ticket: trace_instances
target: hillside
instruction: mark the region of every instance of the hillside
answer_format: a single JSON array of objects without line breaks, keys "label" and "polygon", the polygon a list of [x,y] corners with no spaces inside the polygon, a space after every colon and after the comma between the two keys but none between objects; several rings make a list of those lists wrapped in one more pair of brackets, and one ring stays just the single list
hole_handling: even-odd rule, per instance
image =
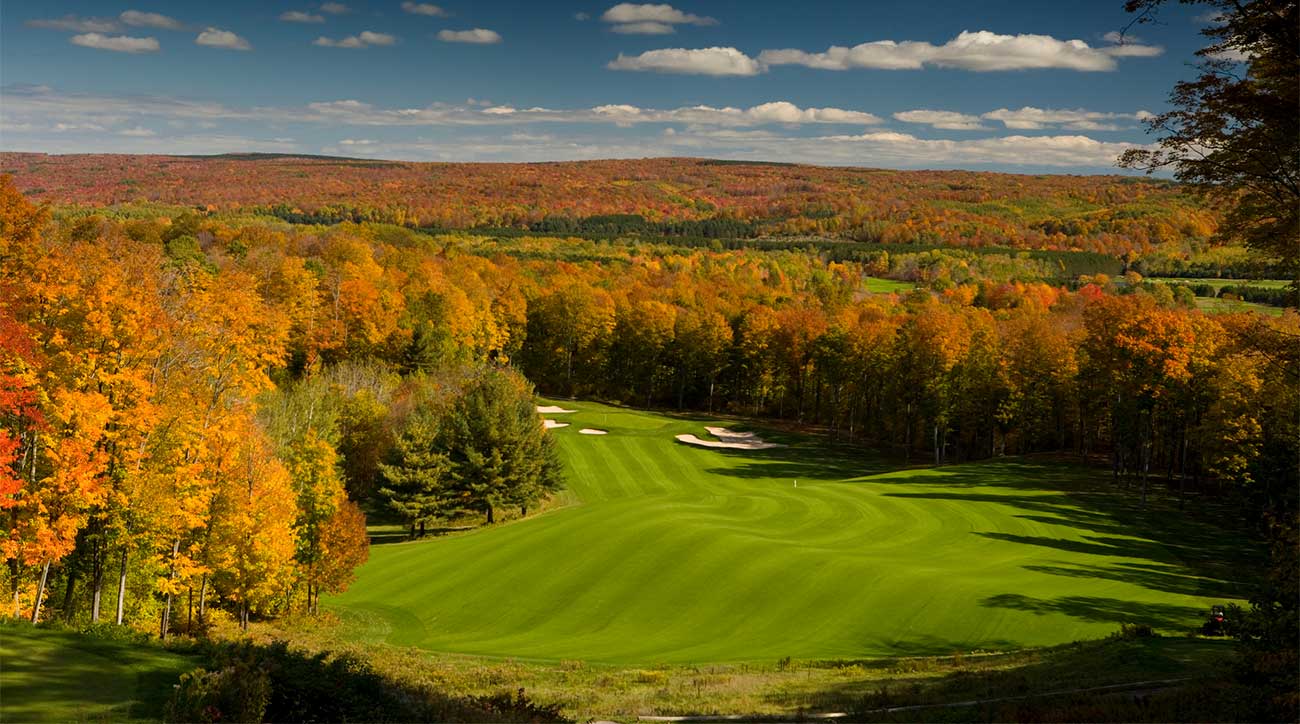
[{"label": "hillside", "polygon": [[1023,458],[934,469],[905,469],[814,437],[759,431],[775,447],[704,449],[677,441],[719,423],[565,400],[570,411],[551,415],[574,505],[513,523],[426,542],[375,546],[354,587],[324,604],[356,621],[365,621],[363,638],[436,651],[549,660],[682,663],[950,654],[954,651],[1019,649],[1105,636],[1124,623],[1146,623],[1169,635],[1183,635],[1198,626],[1209,604],[1245,597],[1256,551],[1223,517],[1222,529],[1201,519],[1139,510],[1135,502],[1100,487],[1107,472],[1074,465]]},{"label": "hillside", "polygon": [[1202,240],[1214,231],[1217,216],[1169,181],[1116,176],[1023,175],[958,171],[906,171],[732,162],[684,158],[543,163],[411,163],[338,158],[247,154],[212,156],[76,155],[2,153],[0,172],[14,175],[16,186],[32,199],[49,203],[103,205],[145,201],[220,209],[259,207],[295,221],[373,220],[444,229],[513,228],[555,233],[619,233],[646,229],[657,233],[720,237],[813,234],[875,242],[1084,250],[1120,255],[1166,243]]}]

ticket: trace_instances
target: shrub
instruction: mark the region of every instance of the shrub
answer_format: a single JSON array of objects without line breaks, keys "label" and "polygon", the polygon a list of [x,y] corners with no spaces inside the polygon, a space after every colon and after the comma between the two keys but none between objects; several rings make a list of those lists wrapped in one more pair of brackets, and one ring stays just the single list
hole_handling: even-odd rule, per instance
[{"label": "shrub", "polygon": [[1110,637],[1122,640],[1132,640],[1144,638],[1151,638],[1157,636],[1154,630],[1149,624],[1122,623],[1118,632],[1112,634]]},{"label": "shrub", "polygon": [[271,696],[271,681],[266,672],[250,662],[241,662],[217,671],[208,671],[200,668],[182,675],[166,708],[166,720],[174,722],[262,722]]}]

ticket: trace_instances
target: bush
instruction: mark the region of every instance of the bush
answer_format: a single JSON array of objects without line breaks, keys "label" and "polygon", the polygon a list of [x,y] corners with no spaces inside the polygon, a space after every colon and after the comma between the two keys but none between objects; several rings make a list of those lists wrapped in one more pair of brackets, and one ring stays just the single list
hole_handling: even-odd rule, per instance
[{"label": "bush", "polygon": [[242,662],[216,671],[198,669],[182,675],[166,708],[166,720],[173,722],[260,722],[264,719],[271,696],[271,682],[267,672],[251,662]]},{"label": "bush", "polygon": [[369,662],[350,654],[309,653],[291,650],[281,641],[266,646],[246,643],[207,643],[204,652],[209,661],[209,670],[200,669],[183,676],[167,707],[168,721],[259,721],[294,722],[338,721],[398,722],[419,721],[521,721],[540,722],[563,721],[557,707],[540,705],[528,699],[524,690],[485,697],[457,697],[423,686],[413,686],[390,679],[377,672]]},{"label": "bush", "polygon": [[1111,638],[1123,640],[1132,640],[1144,638],[1151,638],[1156,636],[1154,629],[1147,624],[1122,623],[1118,632],[1111,635]]}]

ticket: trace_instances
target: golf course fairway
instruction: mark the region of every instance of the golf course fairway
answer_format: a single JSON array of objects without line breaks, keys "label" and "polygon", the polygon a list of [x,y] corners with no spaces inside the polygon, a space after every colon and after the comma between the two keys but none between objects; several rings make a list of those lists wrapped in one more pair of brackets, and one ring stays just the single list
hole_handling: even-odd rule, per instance
[{"label": "golf course fairway", "polygon": [[[1110,493],[1107,472],[1061,462],[1019,458],[925,469],[899,469],[867,454],[815,438],[760,430],[763,438],[784,446],[765,450],[715,450],[678,443],[673,436],[731,422],[663,415],[565,400],[572,413],[548,416],[571,424],[554,430],[567,471],[566,505],[517,521],[422,541],[376,545],[348,592],[324,601],[367,639],[443,652],[542,660],[582,660],[595,663],[707,663],[938,654],[1053,644],[1106,636],[1125,622],[1146,623],[1169,633],[1183,634],[1201,622],[1210,605],[1242,597],[1253,571],[1237,536],[1184,516],[1166,502],[1139,511],[1133,492]],[[578,434],[582,427],[609,431],[603,436]]]}]

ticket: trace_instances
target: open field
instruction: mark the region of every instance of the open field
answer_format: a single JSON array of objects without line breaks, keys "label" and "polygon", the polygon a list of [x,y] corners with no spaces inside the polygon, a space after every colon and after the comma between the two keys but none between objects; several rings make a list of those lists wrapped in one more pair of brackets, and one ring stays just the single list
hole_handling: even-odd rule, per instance
[{"label": "open field", "polygon": [[[1180,515],[1157,500],[1145,513],[1134,508],[1133,496],[1105,492],[1105,473],[1061,462],[1019,459],[932,469],[903,469],[818,439],[762,430],[763,437],[785,446],[762,451],[702,449],[674,442],[677,433],[703,434],[706,421],[566,401],[568,427],[554,430],[569,471],[570,505],[516,522],[421,542],[376,546],[349,593],[326,600],[326,605],[352,622],[360,639],[438,651],[543,661],[576,660],[622,664],[705,663],[942,654],[1047,645],[1107,635],[1122,622],[1142,622],[1178,634],[1196,626],[1211,603],[1242,597],[1250,577],[1250,552],[1232,532]],[[609,430],[607,437],[579,436],[582,427]]]},{"label": "open field", "polygon": [[1206,284],[1213,286],[1216,291],[1225,286],[1246,286],[1269,289],[1283,289],[1292,283],[1288,280],[1274,279],[1234,279],[1212,278],[1174,277],[1147,277],[1145,281],[1158,282],[1170,284],[1183,284],[1191,286]]},{"label": "open field", "polygon": [[199,666],[195,658],[158,647],[93,638],[66,631],[33,628],[19,621],[0,626],[0,720],[8,722],[111,721],[158,720],[162,718],[164,704],[180,674]]},{"label": "open field", "polygon": [[1215,297],[1196,297],[1195,302],[1197,308],[1209,313],[1228,313],[1253,312],[1266,315],[1279,316],[1285,312],[1284,308],[1232,299],[1227,299]]}]

